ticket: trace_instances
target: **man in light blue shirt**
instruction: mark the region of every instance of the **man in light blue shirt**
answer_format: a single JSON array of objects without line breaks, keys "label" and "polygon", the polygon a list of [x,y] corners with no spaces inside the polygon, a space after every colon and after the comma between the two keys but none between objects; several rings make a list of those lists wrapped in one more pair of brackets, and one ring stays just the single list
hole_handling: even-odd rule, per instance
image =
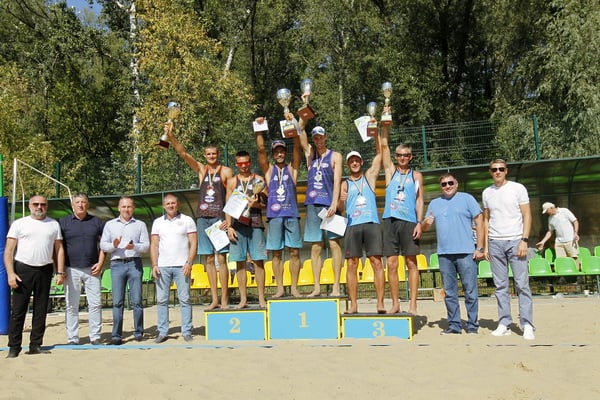
[{"label": "man in light blue shirt", "polygon": [[149,237],[147,228],[144,222],[133,218],[135,207],[133,199],[129,197],[122,197],[118,202],[119,217],[109,221],[105,225],[100,243],[101,250],[110,254],[112,287],[113,313],[113,325],[111,345],[122,345],[123,316],[126,287],[129,286],[134,318],[134,336],[137,341],[143,340],[144,329],[143,324],[142,279],[142,264],[141,255],[149,250]]},{"label": "man in light blue shirt", "polygon": [[[474,197],[469,194],[458,191],[458,181],[451,173],[445,173],[439,178],[442,196],[431,201],[422,225],[424,231],[429,229],[435,221],[436,225],[437,250],[445,294],[445,303],[447,310],[448,327],[440,334],[458,334],[462,332],[460,309],[458,298],[458,284],[457,275],[460,276],[463,288],[468,319],[466,333],[477,334],[478,330],[478,294],[477,281],[478,269],[476,261],[484,257],[483,213]],[[476,245],[473,236],[473,225],[476,233]]]}]

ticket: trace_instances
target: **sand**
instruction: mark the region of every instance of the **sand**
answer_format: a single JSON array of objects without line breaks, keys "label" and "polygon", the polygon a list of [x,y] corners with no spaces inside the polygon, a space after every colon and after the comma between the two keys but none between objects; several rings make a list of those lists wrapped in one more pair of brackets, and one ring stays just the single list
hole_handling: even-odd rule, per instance
[{"label": "sand", "polygon": [[[600,397],[600,324],[599,319],[600,301],[598,297],[562,297],[540,296],[534,298],[534,315],[537,331],[535,341],[525,341],[516,326],[512,335],[498,338],[490,334],[496,326],[497,311],[494,298],[480,298],[480,331],[478,335],[440,335],[446,317],[444,304],[427,299],[419,301],[419,317],[415,319],[416,331],[411,341],[394,338],[322,340],[223,342],[205,341],[203,306],[194,307],[195,338],[191,345],[184,342],[179,333],[179,308],[171,308],[170,340],[158,345],[153,342],[156,332],[156,308],[145,308],[146,340],[140,343],[131,341],[122,346],[67,346],[63,313],[50,313],[44,344],[51,354],[29,355],[22,353],[17,359],[4,359],[7,350],[5,337],[0,353],[2,369],[0,399],[9,399],[205,399],[381,399],[385,398],[436,399],[455,397],[466,399],[567,399]],[[111,310],[104,309],[103,341],[110,341]],[[87,342],[87,315],[82,311],[81,342]],[[360,304],[360,312],[374,311],[375,302],[366,300]],[[130,336],[132,311],[126,311],[125,327]],[[517,300],[513,299],[513,316],[517,316]],[[29,343],[26,332],[24,344]]]}]

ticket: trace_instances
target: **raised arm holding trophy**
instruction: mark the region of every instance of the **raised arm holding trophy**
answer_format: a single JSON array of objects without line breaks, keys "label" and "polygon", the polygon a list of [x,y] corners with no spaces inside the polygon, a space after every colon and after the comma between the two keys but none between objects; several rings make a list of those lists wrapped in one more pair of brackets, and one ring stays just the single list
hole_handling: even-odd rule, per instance
[{"label": "raised arm holding trophy", "polygon": [[314,110],[312,108],[309,104],[309,99],[312,94],[312,88],[313,84],[312,80],[307,78],[302,81],[300,86],[301,86],[303,106],[297,110],[299,117],[306,121],[313,119],[315,116]]},{"label": "raised arm holding trophy", "polygon": [[297,127],[293,122],[291,118],[294,117],[290,113],[289,106],[291,99],[291,94],[290,90],[286,88],[282,88],[277,91],[277,97],[278,101],[284,109],[284,118],[286,119],[280,121],[281,130],[284,137],[289,138],[297,136]]},{"label": "raised arm holding trophy", "polygon": [[[172,125],[173,121],[179,116],[181,112],[181,108],[179,103],[172,101],[167,104],[168,118],[167,124]],[[170,145],[168,137],[166,130],[161,136],[158,143],[155,145],[165,149],[168,149]]]}]

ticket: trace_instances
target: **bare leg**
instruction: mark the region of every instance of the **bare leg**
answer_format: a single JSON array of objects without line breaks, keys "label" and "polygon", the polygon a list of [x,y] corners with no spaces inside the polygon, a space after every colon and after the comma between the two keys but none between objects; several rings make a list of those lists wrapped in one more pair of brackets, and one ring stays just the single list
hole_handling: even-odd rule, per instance
[{"label": "bare leg", "polygon": [[370,256],[369,259],[373,268],[374,274],[374,282],[376,290],[377,306],[377,312],[381,314],[386,313],[384,302],[385,282],[385,275],[382,263],[382,260],[380,256]]},{"label": "bare leg", "polygon": [[300,257],[300,253],[299,249],[293,248],[289,248],[290,256],[290,260],[289,264],[291,279],[291,293],[293,297],[302,297],[301,293],[299,292],[298,287],[299,274],[301,262]]},{"label": "bare leg", "polygon": [[322,264],[321,254],[322,248],[322,242],[313,242],[311,248],[311,260],[313,272],[314,280],[314,290],[307,297],[312,297],[319,296],[321,291],[320,288],[320,279]]},{"label": "bare leg", "polygon": [[400,312],[399,297],[399,287],[398,264],[398,256],[388,256],[387,259],[388,277],[392,302],[392,307],[386,312],[389,314],[397,313]]},{"label": "bare leg", "polygon": [[218,288],[217,271],[215,265],[215,255],[214,254],[210,255],[206,255],[206,260],[205,269],[207,273],[209,281],[211,297],[211,302],[207,309],[208,310],[212,310],[218,307],[219,303],[218,292]]},{"label": "bare leg", "polygon": [[266,308],[267,305],[265,297],[265,278],[264,261],[260,260],[258,261],[252,261],[255,265],[255,276],[258,290],[259,302],[259,306],[262,308]]},{"label": "bare leg", "polygon": [[342,251],[340,241],[342,239],[329,239],[329,245],[331,250],[332,260],[334,275],[334,284],[332,289],[331,296],[340,296],[341,293],[340,288],[340,283],[341,271],[343,264]]},{"label": "bare leg", "polygon": [[277,291],[272,297],[277,298],[284,296],[283,275],[282,250],[273,250],[272,253],[272,263],[273,273],[275,277],[277,287]]},{"label": "bare leg", "polygon": [[221,284],[221,309],[228,309],[229,307],[228,299],[229,299],[228,293],[229,277],[229,272],[227,263],[226,258],[224,254],[218,254],[219,266],[219,276]]},{"label": "bare leg", "polygon": [[357,296],[358,282],[358,258],[357,257],[353,258],[347,258],[347,289],[350,300],[350,306],[345,312],[345,314],[354,314],[358,312]]},{"label": "bare leg", "polygon": [[[239,304],[234,308],[241,309],[247,307],[247,284],[246,265],[246,261],[236,262],[236,274],[238,282],[240,295],[240,300]],[[264,281],[264,268],[263,270],[263,283]],[[264,291],[263,294],[264,297]]]},{"label": "bare leg", "polygon": [[408,280],[410,296],[409,304],[409,308],[408,312],[411,314],[416,315],[417,311],[417,299],[419,283],[419,271],[417,265],[416,258],[415,254],[411,256],[405,256],[408,269]]}]

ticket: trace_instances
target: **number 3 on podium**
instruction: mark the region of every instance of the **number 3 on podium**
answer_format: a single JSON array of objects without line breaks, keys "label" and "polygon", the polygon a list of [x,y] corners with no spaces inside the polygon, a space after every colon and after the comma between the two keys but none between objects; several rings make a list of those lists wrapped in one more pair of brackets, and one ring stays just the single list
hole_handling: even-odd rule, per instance
[{"label": "number 3 on podium", "polygon": [[385,336],[385,329],[384,322],[382,321],[375,321],[373,324],[374,330],[373,333],[372,331],[373,337],[381,337]]}]

